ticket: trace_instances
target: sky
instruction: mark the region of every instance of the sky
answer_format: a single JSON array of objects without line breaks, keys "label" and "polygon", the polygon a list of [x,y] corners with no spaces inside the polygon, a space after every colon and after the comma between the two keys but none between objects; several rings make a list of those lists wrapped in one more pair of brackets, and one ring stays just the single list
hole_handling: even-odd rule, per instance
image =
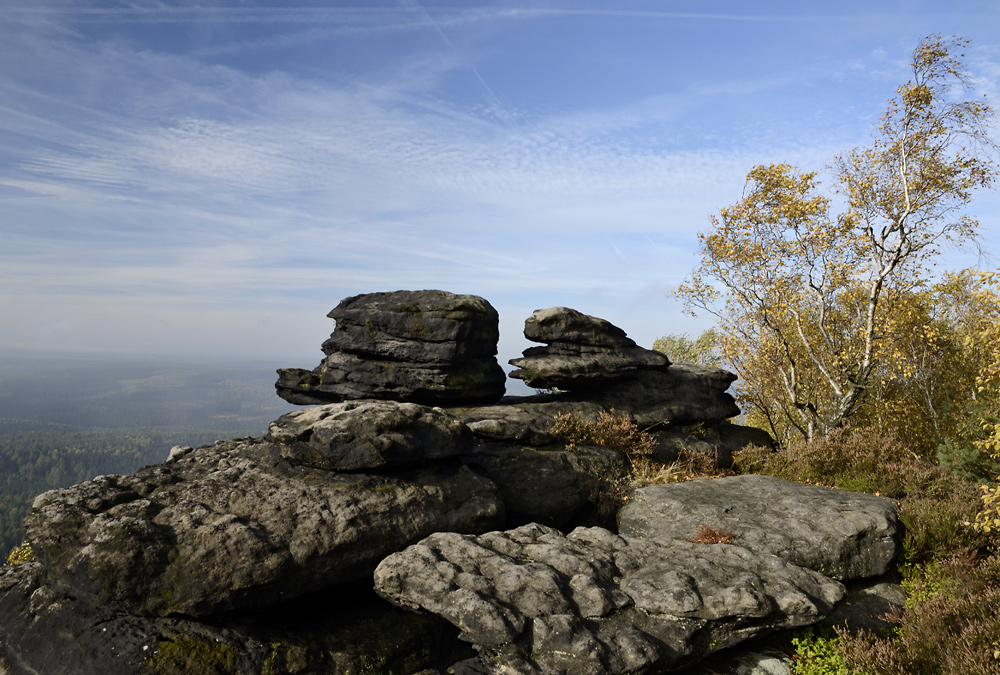
[{"label": "sky", "polygon": [[[315,367],[333,324],[326,313],[346,296],[376,291],[431,288],[485,296],[501,314],[500,363],[526,349],[522,322],[536,309],[563,305],[610,320],[645,347],[665,333],[696,334],[711,325],[710,317],[689,317],[672,292],[698,262],[698,232],[708,231],[710,215],[741,198],[747,172],[758,163],[786,162],[807,170],[824,170],[837,154],[868,142],[886,101],[907,78],[910,52],[927,34],[961,35],[973,41],[965,56],[980,95],[1000,103],[1000,3],[990,0],[913,2],[579,1],[433,2],[421,0],[316,3],[1,0],[0,5],[0,349],[272,360],[275,367]],[[1000,255],[1000,197],[979,193],[973,206],[986,251]],[[940,263],[950,269],[982,265],[974,251],[948,250]]]}]

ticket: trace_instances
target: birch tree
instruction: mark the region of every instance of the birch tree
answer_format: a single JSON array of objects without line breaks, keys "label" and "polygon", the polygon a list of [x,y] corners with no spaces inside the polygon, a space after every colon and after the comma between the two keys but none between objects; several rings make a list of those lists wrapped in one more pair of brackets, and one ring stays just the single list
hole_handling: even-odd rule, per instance
[{"label": "birch tree", "polygon": [[710,232],[699,234],[701,262],[678,291],[690,311],[705,310],[718,317],[723,355],[742,379],[742,402],[771,423],[773,432],[798,434],[810,439],[844,423],[867,401],[872,375],[901,357],[892,342],[903,322],[903,298],[927,280],[932,259],[945,244],[975,243],[978,222],[965,211],[977,189],[989,187],[997,175],[993,142],[988,133],[995,111],[982,100],[972,97],[971,79],[964,66],[964,40],[931,35],[912,52],[911,77],[889,101],[869,145],[855,149],[833,160],[834,193],[845,206],[840,214],[831,215],[831,197],[823,192],[817,174],[784,164],[754,167],[748,174],[743,199],[712,217]]}]

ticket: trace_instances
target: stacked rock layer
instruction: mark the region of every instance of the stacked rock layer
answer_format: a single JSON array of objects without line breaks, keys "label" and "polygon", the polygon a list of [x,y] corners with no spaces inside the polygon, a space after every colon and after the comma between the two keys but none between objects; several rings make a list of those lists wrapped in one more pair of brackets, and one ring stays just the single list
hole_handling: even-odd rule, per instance
[{"label": "stacked rock layer", "polygon": [[335,330],[321,348],[326,356],[314,370],[280,369],[276,386],[279,396],[294,404],[309,405],[357,399],[385,399],[433,405],[494,402],[503,396],[505,376],[496,359],[498,336],[498,314],[488,301],[478,296],[460,295],[434,290],[366,294],[346,298],[327,315],[336,321]]},{"label": "stacked rock layer", "polygon": [[518,369],[511,373],[511,377],[524,380],[528,386],[545,389],[559,389],[567,391],[592,390],[626,379],[640,371],[665,371],[670,363],[664,354],[639,347],[619,328],[605,320],[583,314],[575,310],[563,307],[536,310],[525,322],[524,336],[531,341],[545,343],[545,347],[533,347],[524,351],[524,356],[510,361]]}]

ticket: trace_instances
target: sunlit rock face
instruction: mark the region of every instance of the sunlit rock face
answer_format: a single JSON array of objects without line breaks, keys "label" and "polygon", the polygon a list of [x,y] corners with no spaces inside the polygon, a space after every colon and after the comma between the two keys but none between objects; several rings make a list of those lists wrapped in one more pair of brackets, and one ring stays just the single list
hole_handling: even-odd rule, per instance
[{"label": "sunlit rock face", "polygon": [[512,530],[475,536],[441,532],[386,558],[375,571],[376,592],[396,604],[432,612],[452,622],[479,649],[483,663],[494,664],[488,672],[552,674],[664,672],[686,666],[720,649],[772,630],[811,624],[825,616],[846,593],[842,584],[773,555],[755,553],[739,546],[621,537],[600,528],[578,528],[567,534],[534,524]]}]

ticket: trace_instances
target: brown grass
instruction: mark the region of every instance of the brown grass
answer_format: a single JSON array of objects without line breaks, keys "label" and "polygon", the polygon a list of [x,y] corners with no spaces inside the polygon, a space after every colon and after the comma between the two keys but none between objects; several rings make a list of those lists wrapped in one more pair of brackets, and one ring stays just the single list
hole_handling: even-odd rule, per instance
[{"label": "brown grass", "polygon": [[734,544],[734,533],[730,531],[726,531],[719,529],[714,529],[703,523],[692,533],[692,536],[683,540],[694,543],[717,544]]}]

